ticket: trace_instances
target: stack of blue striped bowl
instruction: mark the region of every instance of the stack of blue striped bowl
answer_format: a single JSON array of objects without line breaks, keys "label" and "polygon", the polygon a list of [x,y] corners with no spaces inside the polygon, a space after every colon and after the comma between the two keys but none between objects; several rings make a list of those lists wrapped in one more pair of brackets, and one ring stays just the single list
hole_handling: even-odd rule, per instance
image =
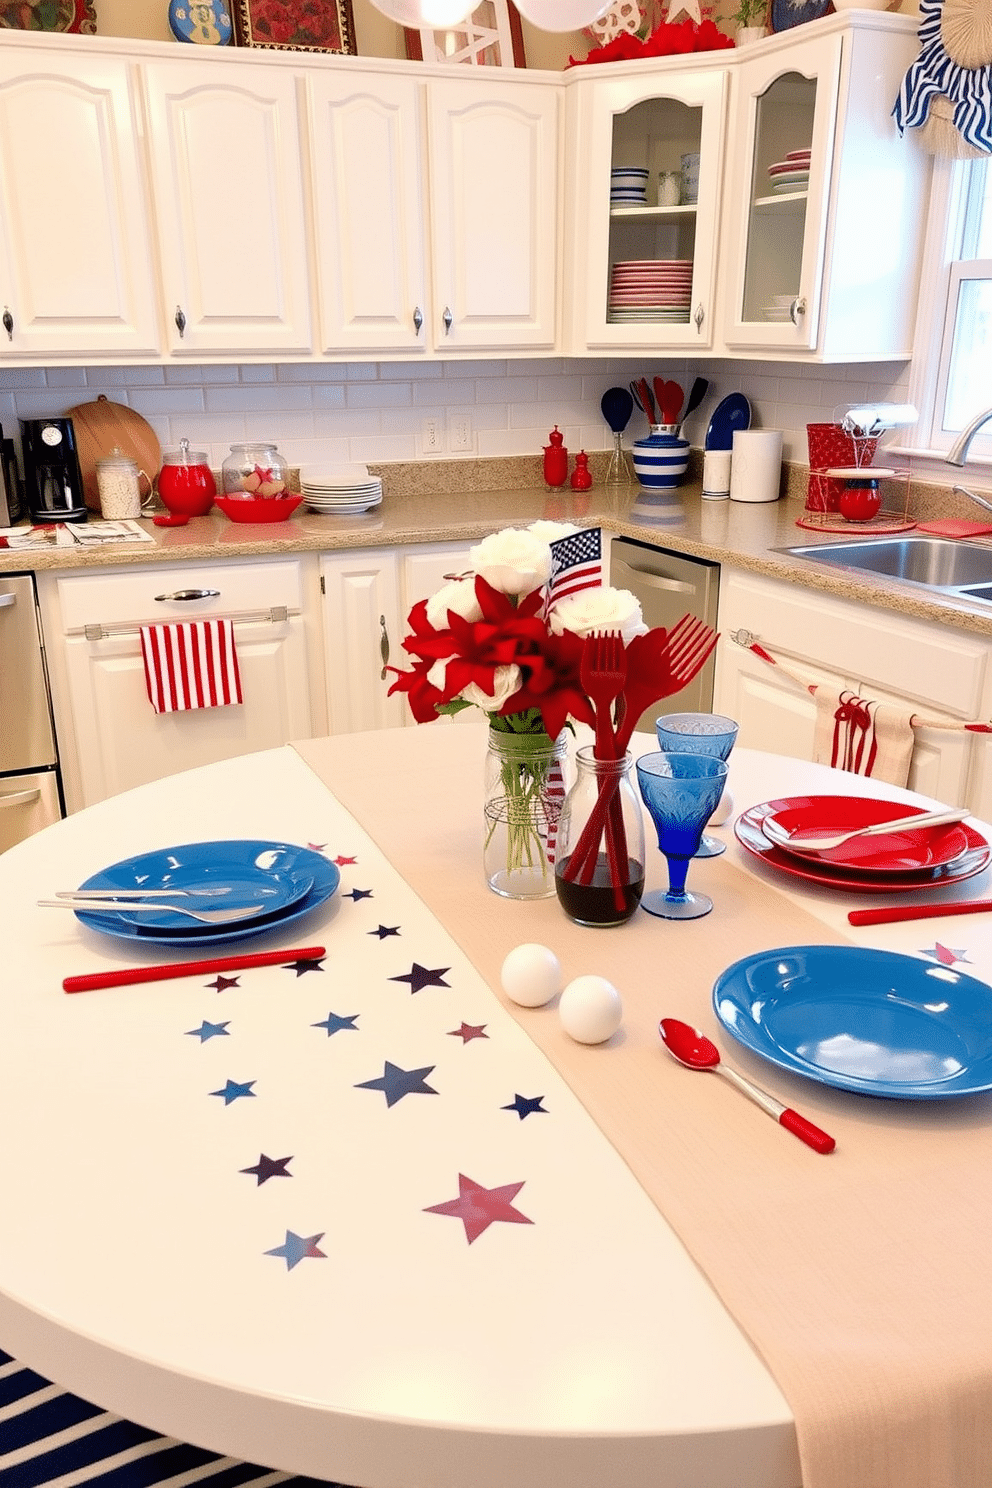
[{"label": "stack of blue striped bowl", "polygon": [[646,192],[649,173],[648,168],[629,167],[611,169],[610,196],[611,204],[617,205],[646,206]]}]

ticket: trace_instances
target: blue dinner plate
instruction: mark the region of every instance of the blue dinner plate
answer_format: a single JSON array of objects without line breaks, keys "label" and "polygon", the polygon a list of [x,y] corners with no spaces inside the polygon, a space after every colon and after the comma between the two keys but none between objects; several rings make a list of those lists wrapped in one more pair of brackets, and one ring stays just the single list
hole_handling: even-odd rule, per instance
[{"label": "blue dinner plate", "polygon": [[80,889],[183,887],[214,881],[228,883],[233,870],[241,875],[232,894],[200,901],[205,909],[261,903],[271,907],[245,921],[212,927],[166,911],[140,916],[121,910],[76,910],[77,918],[91,929],[125,939],[169,945],[203,945],[237,941],[292,922],[327,901],[337,889],[340,879],[339,868],[315,851],[287,843],[251,839],[185,844],[123,860],[86,880]]},{"label": "blue dinner plate", "polygon": [[736,430],[747,430],[751,423],[751,406],[748,399],[742,393],[733,393],[724,398],[716,407],[709,422],[704,441],[705,449],[729,451],[733,446],[733,435]]},{"label": "blue dinner plate", "polygon": [[992,1090],[992,987],[935,962],[883,951],[856,947],[807,945],[780,948],[743,958],[726,969],[714,984],[713,1003],[718,1020],[740,1043],[776,1065],[831,1086],[870,1095],[903,1099],[938,1099]]}]

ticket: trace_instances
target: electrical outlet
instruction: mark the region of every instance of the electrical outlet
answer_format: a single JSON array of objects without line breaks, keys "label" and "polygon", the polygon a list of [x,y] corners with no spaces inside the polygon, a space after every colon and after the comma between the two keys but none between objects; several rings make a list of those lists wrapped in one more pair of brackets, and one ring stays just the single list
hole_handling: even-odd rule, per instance
[{"label": "electrical outlet", "polygon": [[473,450],[473,439],[470,416],[466,414],[457,414],[450,420],[450,448],[452,452],[464,452]]},{"label": "electrical outlet", "polygon": [[443,444],[440,420],[434,416],[424,420],[421,427],[421,448],[424,455],[436,455],[442,452]]}]

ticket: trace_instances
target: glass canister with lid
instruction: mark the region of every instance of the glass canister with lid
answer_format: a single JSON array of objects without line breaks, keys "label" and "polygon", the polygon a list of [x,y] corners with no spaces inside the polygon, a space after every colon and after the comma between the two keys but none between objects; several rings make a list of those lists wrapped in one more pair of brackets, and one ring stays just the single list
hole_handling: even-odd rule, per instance
[{"label": "glass canister with lid", "polygon": [[232,445],[222,467],[222,479],[224,494],[237,498],[264,499],[284,496],[287,492],[289,465],[272,442],[260,441]]},{"label": "glass canister with lid", "polygon": [[178,448],[163,451],[163,464],[158,476],[158,493],[163,503],[170,512],[193,516],[202,515],[209,511],[216,493],[216,485],[206,451],[191,449],[189,439],[181,439]]},{"label": "glass canister with lid", "polygon": [[101,515],[107,520],[133,519],[140,516],[141,506],[140,477],[146,473],[138,469],[137,462],[125,454],[118,446],[114,446],[110,453],[96,461],[96,473]]}]

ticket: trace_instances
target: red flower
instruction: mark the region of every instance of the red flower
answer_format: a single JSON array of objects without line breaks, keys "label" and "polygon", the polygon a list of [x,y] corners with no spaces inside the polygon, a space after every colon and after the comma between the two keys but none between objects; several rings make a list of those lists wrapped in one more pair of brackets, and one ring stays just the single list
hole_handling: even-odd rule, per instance
[{"label": "red flower", "polygon": [[679,23],[663,23],[644,41],[626,31],[605,46],[591,49],[585,59],[569,58],[568,66],[596,63],[627,60],[733,48],[736,43],[722,32],[709,17],[698,24],[688,19]]}]

